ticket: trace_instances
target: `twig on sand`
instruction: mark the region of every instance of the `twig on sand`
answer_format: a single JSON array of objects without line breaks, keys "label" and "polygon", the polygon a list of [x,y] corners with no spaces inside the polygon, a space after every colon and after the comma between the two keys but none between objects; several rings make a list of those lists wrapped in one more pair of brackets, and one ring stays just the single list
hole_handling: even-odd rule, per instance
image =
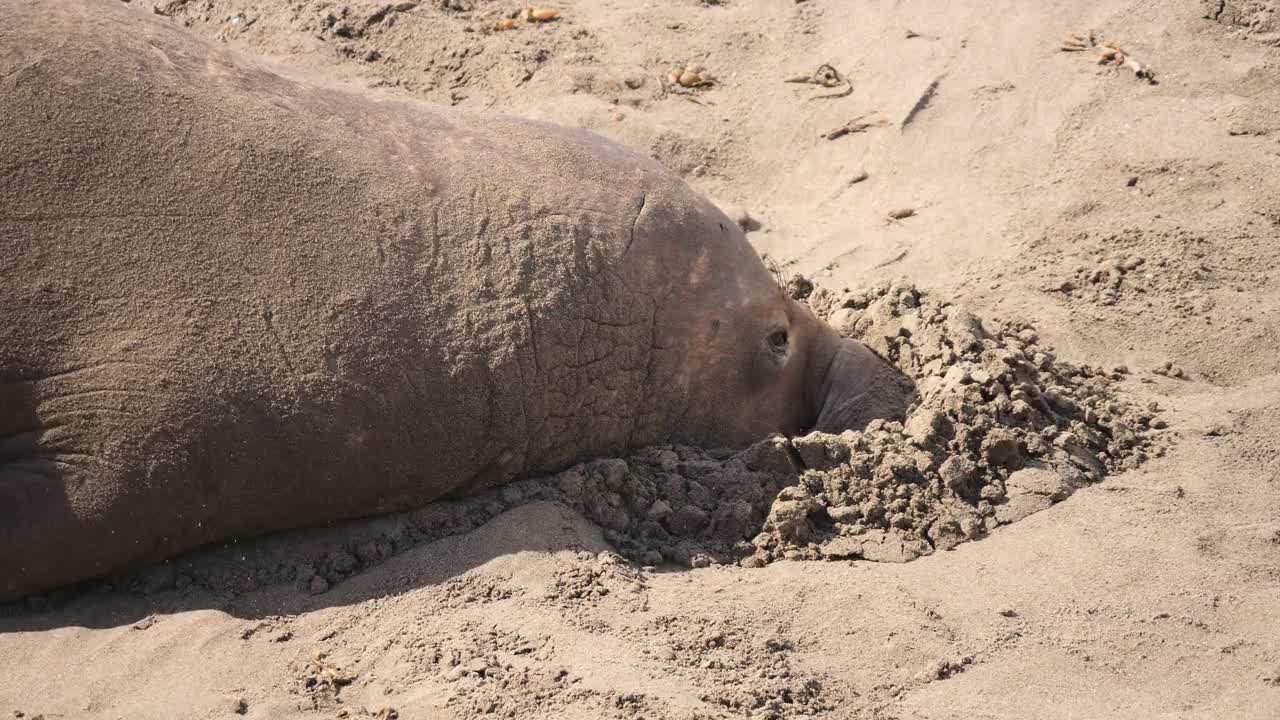
[{"label": "twig on sand", "polygon": [[907,28],[905,32],[905,39],[923,38],[929,40],[940,40],[939,36],[919,33],[909,28]]},{"label": "twig on sand", "polygon": [[834,140],[849,134],[864,132],[873,127],[880,127],[887,124],[885,120],[869,121],[862,120],[867,116],[865,114],[857,117],[840,127],[822,134],[821,137],[830,140]]},{"label": "twig on sand", "polygon": [[917,115],[927,107],[936,93],[941,81],[947,75],[944,73],[937,77],[928,85],[915,104],[905,117],[900,126],[900,130],[904,130],[913,121]]},{"label": "twig on sand", "polygon": [[885,220],[885,225],[898,222],[904,219],[915,216],[917,213],[916,209],[911,207],[904,207],[889,211],[886,215]]},{"label": "twig on sand", "polygon": [[901,221],[910,218],[920,216],[921,211],[936,205],[936,201],[926,201],[921,204],[910,206],[904,206],[890,210],[885,214],[884,221],[884,225],[897,224],[902,224]]},{"label": "twig on sand", "polygon": [[883,268],[901,261],[907,257],[909,251],[905,249],[894,256],[875,264],[872,269]]},{"label": "twig on sand", "polygon": [[859,169],[843,183],[838,186],[828,198],[828,201],[837,199],[849,188],[868,179],[870,174],[865,170]]}]

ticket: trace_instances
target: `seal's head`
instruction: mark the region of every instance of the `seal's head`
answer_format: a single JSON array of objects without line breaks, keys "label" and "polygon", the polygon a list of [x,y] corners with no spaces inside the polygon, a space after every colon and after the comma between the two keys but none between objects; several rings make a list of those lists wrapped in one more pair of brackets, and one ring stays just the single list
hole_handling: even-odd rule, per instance
[{"label": "seal's head", "polygon": [[636,221],[631,261],[645,268],[644,276],[664,278],[653,287],[659,299],[653,343],[662,362],[660,391],[683,394],[684,409],[677,424],[661,435],[706,446],[742,446],[772,433],[793,435],[815,429],[831,432],[860,428],[871,419],[901,417],[912,397],[909,385],[892,367],[860,343],[842,337],[803,304],[790,298],[747,240],[739,227],[708,201],[687,191],[682,195],[648,197]]}]

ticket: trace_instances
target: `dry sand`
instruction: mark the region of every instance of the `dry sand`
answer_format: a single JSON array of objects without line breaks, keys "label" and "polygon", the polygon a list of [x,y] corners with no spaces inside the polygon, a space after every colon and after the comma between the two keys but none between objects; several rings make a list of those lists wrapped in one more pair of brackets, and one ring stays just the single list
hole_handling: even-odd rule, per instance
[{"label": "dry sand", "polygon": [[[924,401],[910,419],[855,435],[766,443],[738,457],[674,447],[596,463],[477,498],[392,517],[217,549],[0,616],[0,713],[72,718],[360,717],[985,718],[1280,718],[1280,301],[1280,3],[1195,0],[1011,3],[573,0],[555,5],[559,20],[490,32],[520,6],[484,0],[409,3],[239,0],[135,0],[130,4],[303,73],[462,106],[585,126],[652,154],[755,228],[748,237],[789,276],[800,272],[818,285],[810,303],[893,359],[918,382]],[[1060,51],[1065,33],[1090,33],[1153,71],[1156,85],[1096,61],[1098,50]],[[982,319],[980,343],[961,353],[954,316]],[[685,89],[667,75],[700,64],[711,84]],[[830,63],[827,84],[786,83]]]}]

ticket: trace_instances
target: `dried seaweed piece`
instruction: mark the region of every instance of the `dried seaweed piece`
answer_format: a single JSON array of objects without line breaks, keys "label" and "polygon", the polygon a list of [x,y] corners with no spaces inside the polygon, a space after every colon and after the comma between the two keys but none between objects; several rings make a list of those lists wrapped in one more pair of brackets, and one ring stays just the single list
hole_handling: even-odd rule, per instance
[{"label": "dried seaweed piece", "polygon": [[855,118],[844,125],[831,131],[822,134],[821,137],[831,141],[849,134],[864,132],[873,127],[881,127],[887,124],[885,120],[869,121],[864,121],[865,114]]},{"label": "dried seaweed piece", "polygon": [[306,668],[307,673],[304,679],[304,685],[308,690],[317,691],[328,691],[336,695],[341,688],[354,682],[356,675],[343,670],[327,660],[324,651],[316,650]]},{"label": "dried seaweed piece", "polygon": [[823,64],[812,73],[808,75],[798,75],[786,78],[783,82],[813,84],[828,88],[832,88],[844,86],[842,90],[836,93],[822,94],[808,98],[809,100],[845,97],[851,94],[853,89],[852,83],[831,64]]},{"label": "dried seaweed piece", "polygon": [[1108,44],[1103,46],[1097,64],[1128,68],[1133,72],[1136,78],[1145,80],[1152,84],[1156,84],[1153,72],[1146,66],[1135,60],[1125,51],[1117,46]]},{"label": "dried seaweed piece", "polygon": [[784,82],[816,84],[826,87],[835,87],[847,82],[843,75],[833,66],[829,64],[823,64],[812,73],[808,75],[800,75],[789,77]]},{"label": "dried seaweed piece", "polygon": [[554,20],[559,19],[560,15],[558,11],[548,8],[530,6],[522,9],[520,17],[529,22],[548,22]]},{"label": "dried seaweed piece", "polygon": [[1099,43],[1091,30],[1088,34],[1070,32],[1065,35],[1060,47],[1061,51],[1074,52],[1079,52],[1095,48],[1099,49],[1100,53],[1097,60],[1097,64],[1128,68],[1133,72],[1136,78],[1145,80],[1152,84],[1156,84],[1154,74],[1150,68],[1134,59],[1117,44],[1109,42]]}]

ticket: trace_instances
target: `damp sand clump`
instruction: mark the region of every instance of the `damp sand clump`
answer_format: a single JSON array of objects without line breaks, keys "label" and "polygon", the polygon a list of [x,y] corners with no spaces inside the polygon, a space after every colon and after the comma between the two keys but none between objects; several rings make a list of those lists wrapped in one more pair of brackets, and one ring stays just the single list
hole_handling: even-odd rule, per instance
[{"label": "damp sand clump", "polygon": [[[1160,450],[1157,436],[1164,425],[1149,409],[1129,400],[1118,385],[1128,370],[1074,364],[1057,358],[1028,324],[1002,323],[989,327],[965,309],[934,298],[905,282],[837,296],[819,289],[808,302],[844,334],[864,342],[915,382],[919,399],[902,421],[873,421],[865,430],[834,436],[815,434],[793,440],[804,467],[799,484],[780,493],[749,564],[781,558],[845,558],[902,561],[952,546],[1043,509],[1110,472],[1132,468]],[[800,509],[806,510],[804,523],[797,522]]]}]

